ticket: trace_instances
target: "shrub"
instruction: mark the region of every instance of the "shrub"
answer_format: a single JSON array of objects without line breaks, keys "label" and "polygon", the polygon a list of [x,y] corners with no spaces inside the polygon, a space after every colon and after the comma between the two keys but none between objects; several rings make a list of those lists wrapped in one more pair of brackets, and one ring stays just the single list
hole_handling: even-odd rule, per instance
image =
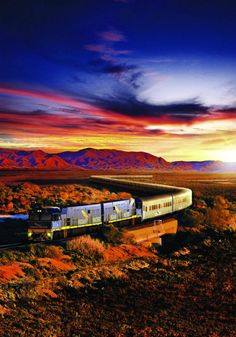
[{"label": "shrub", "polygon": [[88,235],[84,236],[83,236],[75,238],[67,242],[67,249],[70,251],[74,251],[78,252],[87,257],[101,258],[102,257],[105,250],[105,248],[102,242],[97,239],[92,238]]},{"label": "shrub", "polygon": [[180,220],[180,224],[185,227],[195,227],[197,228],[204,224],[205,217],[202,211],[191,209],[187,209],[182,212],[182,213],[179,220]]},{"label": "shrub", "polygon": [[63,252],[63,248],[59,246],[52,245],[38,244],[34,244],[30,245],[30,252],[33,256],[41,258],[45,258],[45,257],[49,258],[62,259],[66,258],[66,257]]},{"label": "shrub", "polygon": [[101,229],[101,236],[102,240],[108,243],[115,244],[120,244],[124,242],[124,232],[123,230],[118,228],[111,224],[107,225],[104,225]]},{"label": "shrub", "polygon": [[45,250],[46,246],[42,244],[32,244],[29,246],[29,250],[32,255],[36,257],[41,257],[39,258],[45,257]]},{"label": "shrub", "polygon": [[62,259],[65,257],[63,253],[63,248],[59,246],[49,245],[50,246],[46,246],[45,251],[45,257],[53,258]]}]

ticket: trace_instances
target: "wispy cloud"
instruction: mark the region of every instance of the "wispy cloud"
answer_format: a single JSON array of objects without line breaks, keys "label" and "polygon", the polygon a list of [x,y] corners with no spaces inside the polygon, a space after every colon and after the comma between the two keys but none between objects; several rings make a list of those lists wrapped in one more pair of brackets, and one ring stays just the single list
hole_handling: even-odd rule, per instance
[{"label": "wispy cloud", "polygon": [[[190,149],[201,147],[202,154],[211,145],[211,151],[218,147],[223,138],[231,148],[236,140],[236,107],[221,108],[216,109],[202,104],[195,99],[187,102],[158,105],[138,101],[130,92],[119,93],[110,97],[102,98],[91,94],[83,99],[45,92],[38,92],[8,88],[0,88],[0,94],[9,97],[14,104],[14,97],[21,97],[22,102],[29,100],[35,109],[28,111],[10,110],[2,107],[0,113],[0,120],[1,126],[4,131],[0,136],[0,146],[4,146],[23,147],[29,147],[27,139],[31,138],[31,147],[58,150],[69,149],[73,150],[86,146],[105,147],[127,150],[139,150],[151,152],[158,155],[161,147],[162,153],[166,158],[166,150],[169,154],[168,158],[177,158],[173,149],[182,146],[184,142],[189,145],[184,148],[185,158],[191,157]],[[45,105],[46,110],[42,109]]]},{"label": "wispy cloud", "polygon": [[116,30],[112,29],[111,30],[100,32],[99,31],[98,36],[102,38],[103,40],[111,42],[117,42],[126,41],[126,39],[124,35],[120,32]]}]

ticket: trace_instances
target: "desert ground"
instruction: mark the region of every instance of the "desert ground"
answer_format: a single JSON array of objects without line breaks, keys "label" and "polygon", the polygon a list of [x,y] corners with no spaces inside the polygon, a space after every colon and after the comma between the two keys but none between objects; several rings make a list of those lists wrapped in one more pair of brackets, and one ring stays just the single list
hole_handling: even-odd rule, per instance
[{"label": "desert ground", "polygon": [[[186,173],[153,172],[151,181],[192,188],[194,195],[193,206],[178,215],[179,227],[176,236],[166,236],[163,240],[163,246],[148,248],[134,242],[123,230],[112,227],[107,232],[95,237],[84,236],[67,242],[44,245],[32,245],[20,250],[0,251],[0,336],[7,337],[15,336],[100,337],[110,336],[155,337],[169,336],[178,337],[233,337],[235,333],[234,297],[235,271],[233,267],[233,260],[235,252],[235,232],[236,174]],[[67,198],[101,198],[116,198],[121,193],[129,193],[129,191],[115,191],[89,184],[88,177],[98,172],[59,171],[54,172],[17,170],[9,172],[0,171],[2,181],[1,190],[2,207],[10,204],[12,213],[14,209],[28,211],[28,201],[38,197],[43,202],[55,202],[60,195],[60,201],[67,202]],[[1,238],[11,232],[10,225],[16,228],[13,224],[1,223]],[[20,222],[17,222],[18,226],[26,226]]]}]

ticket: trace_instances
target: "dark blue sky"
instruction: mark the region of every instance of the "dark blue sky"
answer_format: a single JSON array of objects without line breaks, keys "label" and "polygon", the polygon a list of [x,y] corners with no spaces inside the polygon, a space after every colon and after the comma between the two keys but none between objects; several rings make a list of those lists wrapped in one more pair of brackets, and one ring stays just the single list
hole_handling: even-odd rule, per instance
[{"label": "dark blue sky", "polygon": [[[56,0],[16,1],[8,0],[0,4],[0,30],[1,34],[0,47],[0,81],[2,102],[0,108],[3,115],[1,120],[6,130],[1,140],[2,146],[49,147],[49,142],[43,140],[50,132],[51,123],[42,133],[33,128],[39,123],[34,119],[39,111],[50,120],[52,116],[65,119],[61,122],[60,131],[66,132],[71,122],[71,114],[77,120],[72,143],[69,142],[68,148],[80,147],[84,145],[96,145],[96,141],[88,138],[100,135],[99,147],[115,147],[118,142],[112,143],[109,136],[112,127],[112,132],[117,135],[123,134],[128,136],[132,141],[129,149],[143,149],[137,145],[141,137],[145,137],[145,149],[157,154],[160,150],[153,147],[159,140],[168,155],[174,159],[174,146],[169,145],[171,137],[201,134],[205,142],[206,124],[201,128],[200,124],[210,120],[214,122],[221,120],[235,126],[236,54],[235,34],[236,30],[236,2],[228,0],[223,1],[183,0],[98,0]],[[24,123],[29,124],[41,138],[41,142],[30,144],[26,141],[30,133]],[[212,142],[218,146],[221,137],[218,133],[220,126],[217,124],[208,134]],[[76,101],[81,105],[62,104],[59,97]],[[54,139],[52,149],[66,148],[66,143],[58,143]],[[235,138],[226,143],[230,152],[235,145]],[[12,125],[20,115],[23,125]],[[168,142],[163,144],[165,135],[169,135]],[[203,153],[199,157],[209,156],[210,151]],[[82,104],[89,104],[84,113]],[[196,129],[202,132],[191,129],[196,123]],[[13,132],[17,127],[18,133]],[[55,139],[58,135],[55,130]],[[185,130],[188,126],[190,131]]]}]

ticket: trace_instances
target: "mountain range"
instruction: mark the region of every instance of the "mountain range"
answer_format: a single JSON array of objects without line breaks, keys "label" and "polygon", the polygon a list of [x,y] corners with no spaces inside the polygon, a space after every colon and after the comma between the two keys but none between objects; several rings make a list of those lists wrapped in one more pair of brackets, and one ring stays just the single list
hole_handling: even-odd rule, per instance
[{"label": "mountain range", "polygon": [[236,169],[236,163],[227,163],[220,161],[181,161],[169,162],[164,159],[145,152],[127,152],[118,150],[106,149],[98,149],[88,148],[73,152],[69,151],[53,154],[47,153],[41,150],[26,151],[14,149],[8,149],[2,148],[0,151],[0,169],[11,169],[22,168],[29,169],[33,168],[38,169],[69,169],[92,170],[148,170],[171,171],[193,171],[216,172],[223,172],[227,171],[234,172]]}]

